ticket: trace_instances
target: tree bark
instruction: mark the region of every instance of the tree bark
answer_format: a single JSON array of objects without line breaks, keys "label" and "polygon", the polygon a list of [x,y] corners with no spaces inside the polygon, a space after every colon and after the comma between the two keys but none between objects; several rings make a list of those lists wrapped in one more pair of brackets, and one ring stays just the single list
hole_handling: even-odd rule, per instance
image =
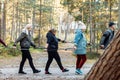
[{"label": "tree bark", "polygon": [[120,29],[116,34],[116,36],[114,38],[105,50],[103,54],[92,68],[88,74],[85,78],[85,80],[120,80]]},{"label": "tree bark", "polygon": [[1,5],[2,3],[0,1],[0,39],[1,37]]},{"label": "tree bark", "polygon": [[2,33],[1,37],[4,41],[6,37],[6,1],[3,1],[2,3],[2,7],[3,5],[1,16],[2,14],[1,21],[1,33]]},{"label": "tree bark", "polygon": [[119,2],[119,11],[118,15],[119,13],[118,24],[119,29],[120,27],[120,0]]}]

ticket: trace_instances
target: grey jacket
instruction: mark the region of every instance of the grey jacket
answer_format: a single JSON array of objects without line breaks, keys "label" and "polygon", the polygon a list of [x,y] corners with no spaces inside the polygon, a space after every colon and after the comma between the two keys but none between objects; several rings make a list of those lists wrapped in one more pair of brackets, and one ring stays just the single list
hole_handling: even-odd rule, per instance
[{"label": "grey jacket", "polygon": [[21,48],[25,48],[29,49],[31,45],[32,46],[35,47],[35,44],[31,41],[31,37],[26,34],[27,33],[22,32],[16,41],[15,41],[14,45],[15,47],[17,43],[20,42],[20,44]]}]

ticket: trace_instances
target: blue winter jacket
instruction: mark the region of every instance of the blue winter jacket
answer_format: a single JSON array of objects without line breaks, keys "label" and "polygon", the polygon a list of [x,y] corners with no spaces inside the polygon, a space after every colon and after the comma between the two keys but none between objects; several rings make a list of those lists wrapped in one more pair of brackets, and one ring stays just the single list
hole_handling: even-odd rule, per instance
[{"label": "blue winter jacket", "polygon": [[84,33],[79,29],[78,28],[75,32],[74,45],[78,48],[73,52],[76,54],[82,54],[80,55],[85,54],[86,54],[86,47],[87,43]]}]

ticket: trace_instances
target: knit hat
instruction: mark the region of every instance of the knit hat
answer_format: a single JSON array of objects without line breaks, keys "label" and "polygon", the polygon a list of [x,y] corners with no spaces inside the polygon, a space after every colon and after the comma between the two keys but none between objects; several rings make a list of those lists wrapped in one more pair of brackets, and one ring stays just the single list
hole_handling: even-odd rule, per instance
[{"label": "knit hat", "polygon": [[113,26],[114,25],[116,24],[113,22],[109,22],[109,27]]},{"label": "knit hat", "polygon": [[79,29],[86,29],[86,26],[83,22],[79,21],[78,20],[78,25]]}]

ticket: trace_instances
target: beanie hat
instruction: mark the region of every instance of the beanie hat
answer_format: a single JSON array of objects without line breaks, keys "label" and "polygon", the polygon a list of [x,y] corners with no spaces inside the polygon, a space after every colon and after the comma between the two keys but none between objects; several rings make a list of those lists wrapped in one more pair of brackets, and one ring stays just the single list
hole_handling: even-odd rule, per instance
[{"label": "beanie hat", "polygon": [[86,29],[86,26],[83,22],[79,21],[78,20],[78,25],[79,29]]},{"label": "beanie hat", "polygon": [[109,22],[109,27],[113,26],[114,25],[116,24],[113,22]]}]

